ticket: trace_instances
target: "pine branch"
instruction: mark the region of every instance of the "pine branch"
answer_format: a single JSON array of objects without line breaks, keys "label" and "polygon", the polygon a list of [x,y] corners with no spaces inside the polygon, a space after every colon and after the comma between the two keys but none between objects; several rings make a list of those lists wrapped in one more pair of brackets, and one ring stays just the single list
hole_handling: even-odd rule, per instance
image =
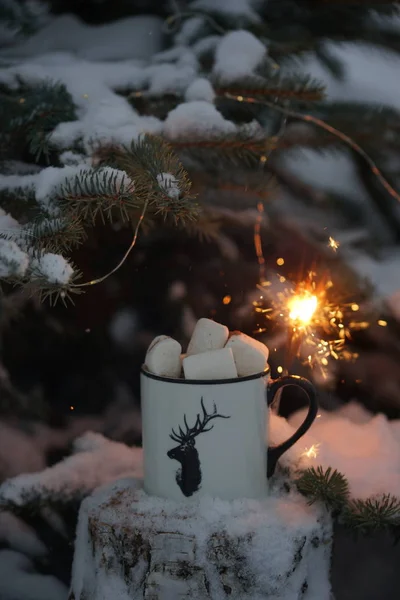
[{"label": "pine branch", "polygon": [[38,16],[29,3],[21,3],[14,0],[2,0],[0,3],[0,21],[8,27],[24,34],[25,35],[29,35],[35,32],[40,22],[40,14]]},{"label": "pine branch", "polygon": [[34,256],[45,251],[62,253],[64,251],[68,251],[82,243],[85,239],[86,235],[81,222],[73,219],[63,219],[61,218],[49,219],[41,217],[35,220],[26,225],[21,228],[10,229],[6,231],[0,231],[0,239],[14,242],[30,252]]},{"label": "pine branch", "polygon": [[200,208],[193,202],[194,196],[190,194],[191,184],[187,173],[170,145],[160,138],[146,134],[135,141],[128,147],[112,145],[103,147],[99,147],[95,150],[94,159],[101,165],[108,164],[115,168],[125,171],[134,182],[135,195],[139,202],[136,207],[143,205],[144,201],[148,200],[149,208],[151,212],[164,218],[171,217],[175,222],[196,219]]},{"label": "pine branch", "polygon": [[59,123],[76,120],[75,108],[71,96],[63,84],[51,81],[45,81],[34,87],[22,86],[16,91],[10,94],[2,94],[0,98],[0,143],[3,148],[3,154],[10,159],[10,147],[17,156],[27,150],[37,162],[43,155],[49,161],[50,150],[50,135]]},{"label": "pine branch", "polygon": [[251,168],[258,165],[264,161],[265,157],[276,145],[276,138],[266,136],[263,132],[257,135],[247,133],[245,126],[243,130],[231,135],[227,135],[204,139],[182,138],[171,143],[176,152],[185,160],[189,159],[196,162],[201,165],[203,169],[207,169],[208,163],[211,169],[222,168],[227,164],[232,166],[244,168]]},{"label": "pine branch", "polygon": [[278,112],[294,119],[315,125],[319,129],[323,130],[333,135],[339,139],[352,150],[362,157],[374,175],[389,194],[400,203],[400,194],[390,183],[384,176],[376,164],[366,151],[349,136],[342,132],[323,120],[310,114],[304,114],[295,110],[290,109],[267,100],[260,100],[255,97],[234,96],[226,92],[227,98],[235,99],[239,102],[244,102],[258,104],[266,106]]},{"label": "pine branch", "polygon": [[223,96],[227,94],[238,96],[251,96],[257,98],[262,98],[266,97],[274,99],[278,98],[281,100],[294,100],[298,102],[314,102],[321,101],[324,96],[324,85],[308,75],[283,75],[277,70],[273,75],[269,74],[265,76],[259,75],[249,75],[248,77],[237,79],[231,82],[227,82],[219,78],[214,78],[212,82],[215,90],[217,94]]},{"label": "pine branch", "polygon": [[6,212],[12,215],[17,220],[24,219],[29,220],[38,216],[38,206],[36,200],[34,186],[28,187],[6,188],[0,190],[0,207]]},{"label": "pine branch", "polygon": [[390,494],[386,494],[364,500],[350,498],[349,484],[345,476],[329,467],[325,471],[321,466],[307,469],[301,473],[295,482],[299,492],[308,498],[309,503],[322,502],[338,521],[351,531],[362,533],[366,535],[385,530],[392,534],[396,542],[400,539],[400,499]]},{"label": "pine branch", "polygon": [[24,226],[20,234],[27,246],[33,247],[34,255],[38,252],[53,252],[62,253],[78,246],[84,242],[87,236],[81,221],[72,216],[68,218],[56,218],[52,219],[42,218],[32,222],[28,225]]},{"label": "pine branch", "polygon": [[371,534],[377,531],[386,530],[400,529],[400,500],[390,494],[385,494],[381,497],[364,500],[355,499],[349,502],[341,516],[341,521],[346,525],[365,534]]},{"label": "pine branch", "polygon": [[302,494],[308,497],[310,504],[318,501],[323,503],[328,509],[337,510],[343,507],[349,498],[349,487],[346,478],[336,470],[333,470],[329,467],[325,472],[320,465],[316,468],[313,467],[304,471],[296,481],[297,487]]},{"label": "pine branch", "polygon": [[93,226],[99,217],[105,223],[105,218],[112,223],[116,215],[124,221],[129,220],[129,211],[138,208],[139,204],[136,194],[136,186],[126,173],[119,170],[100,167],[96,170],[83,170],[73,178],[66,178],[58,191],[57,202],[67,214],[69,213],[77,219]]}]

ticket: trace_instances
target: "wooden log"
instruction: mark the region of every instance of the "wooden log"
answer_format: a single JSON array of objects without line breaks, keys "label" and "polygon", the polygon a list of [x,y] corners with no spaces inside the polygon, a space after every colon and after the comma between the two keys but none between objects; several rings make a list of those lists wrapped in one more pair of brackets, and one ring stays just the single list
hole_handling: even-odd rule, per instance
[{"label": "wooden log", "polygon": [[245,500],[226,502],[211,498],[183,504],[147,496],[141,488],[140,481],[131,479],[120,481],[98,491],[82,503],[78,525],[70,600],[185,600],[273,600],[330,600],[329,574],[331,546],[331,521],[322,509],[308,506],[303,498],[294,492],[272,495],[264,501]]}]

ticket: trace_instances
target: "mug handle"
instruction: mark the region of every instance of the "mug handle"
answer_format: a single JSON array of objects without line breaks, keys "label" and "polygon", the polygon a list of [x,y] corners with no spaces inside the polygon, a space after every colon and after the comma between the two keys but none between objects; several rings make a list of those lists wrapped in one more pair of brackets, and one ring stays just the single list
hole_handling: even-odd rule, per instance
[{"label": "mug handle", "polygon": [[270,478],[274,473],[278,459],[306,433],[317,416],[318,408],[318,402],[315,388],[312,383],[303,377],[292,375],[287,375],[275,380],[271,380],[268,385],[268,396],[272,400],[267,404],[271,404],[275,396],[279,389],[289,386],[296,386],[302,389],[308,398],[309,405],[309,409],[305,419],[294,434],[286,441],[274,447],[268,447],[267,460],[267,477]]}]

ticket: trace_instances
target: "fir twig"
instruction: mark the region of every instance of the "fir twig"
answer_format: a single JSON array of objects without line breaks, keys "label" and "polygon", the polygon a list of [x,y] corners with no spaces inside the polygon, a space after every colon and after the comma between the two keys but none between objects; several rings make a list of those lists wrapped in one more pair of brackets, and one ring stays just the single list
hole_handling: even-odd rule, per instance
[{"label": "fir twig", "polygon": [[281,75],[279,71],[267,77],[254,74],[250,77],[236,79],[232,82],[227,82],[218,78],[213,80],[214,89],[218,95],[239,97],[237,96],[257,98],[261,99],[266,97],[277,98],[284,100],[294,100],[306,102],[314,102],[321,101],[324,97],[325,93],[323,84],[307,75],[292,75],[289,77]]},{"label": "fir twig", "polygon": [[310,504],[319,501],[325,504],[328,509],[338,510],[346,503],[349,497],[349,486],[345,477],[336,470],[333,470],[329,467],[325,472],[320,465],[316,468],[312,467],[303,472],[296,482],[297,487],[300,492],[307,497]]},{"label": "fir twig", "polygon": [[111,270],[104,275],[95,279],[79,284],[73,284],[70,286],[72,290],[76,290],[77,288],[81,288],[86,287],[97,284],[102,282],[117,271],[124,264],[130,253],[136,244],[137,239],[140,227],[143,221],[149,203],[149,199],[146,199],[140,216],[137,223],[131,243],[124,255],[117,265]]},{"label": "fir twig", "polygon": [[170,143],[173,148],[183,156],[199,161],[203,165],[209,163],[213,165],[220,163],[229,163],[243,168],[244,166],[251,167],[257,166],[264,156],[276,147],[276,138],[263,135],[246,135],[245,130],[231,135],[227,135],[210,139],[187,139],[181,138]]},{"label": "fir twig", "polygon": [[365,534],[374,532],[380,530],[385,530],[400,529],[400,500],[390,494],[385,494],[380,497],[363,500],[356,499],[349,502],[342,514],[341,519],[343,523]]},{"label": "fir twig", "polygon": [[329,466],[325,471],[322,466],[307,469],[303,471],[295,482],[300,493],[307,497],[309,504],[316,502],[321,502],[341,524],[355,533],[372,534],[378,531],[387,531],[392,534],[396,542],[400,539],[400,499],[390,494],[386,494],[364,500],[350,498],[349,484],[345,476],[336,470],[332,470]]},{"label": "fir twig", "polygon": [[66,211],[76,215],[80,219],[91,224],[95,223],[99,216],[104,223],[105,217],[112,223],[115,209],[122,220],[128,220],[130,210],[138,208],[139,204],[135,191],[135,184],[125,175],[115,171],[100,168],[91,172],[83,170],[72,179],[66,179],[59,191],[59,198],[58,202]]},{"label": "fir twig", "polygon": [[383,175],[375,163],[365,151],[350,137],[327,123],[321,119],[308,114],[303,114],[284,107],[266,100],[260,100],[254,97],[235,96],[227,92],[226,97],[233,99],[239,102],[245,102],[259,104],[267,106],[278,112],[302,121],[313,124],[337,137],[348,146],[363,158],[369,166],[372,172],[378,179],[382,185],[390,195],[400,202],[400,195],[391,185]]}]

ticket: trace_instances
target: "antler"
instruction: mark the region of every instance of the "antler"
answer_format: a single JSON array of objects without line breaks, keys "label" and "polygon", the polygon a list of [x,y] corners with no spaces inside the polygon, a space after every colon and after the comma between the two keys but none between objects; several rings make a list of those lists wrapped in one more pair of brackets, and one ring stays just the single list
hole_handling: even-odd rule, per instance
[{"label": "antler", "polygon": [[204,406],[203,397],[201,399],[201,406],[203,413],[203,417],[201,421],[200,414],[198,414],[195,424],[192,428],[189,427],[186,419],[186,415],[184,415],[184,421],[186,429],[184,433],[179,425],[179,435],[172,428],[172,434],[170,434],[170,438],[179,443],[184,443],[197,436],[201,433],[206,431],[210,431],[213,427],[213,426],[206,428],[206,425],[213,419],[217,418],[217,417],[226,419],[231,417],[218,414],[217,411],[216,405],[214,402],[214,409],[212,414],[208,414]]}]

